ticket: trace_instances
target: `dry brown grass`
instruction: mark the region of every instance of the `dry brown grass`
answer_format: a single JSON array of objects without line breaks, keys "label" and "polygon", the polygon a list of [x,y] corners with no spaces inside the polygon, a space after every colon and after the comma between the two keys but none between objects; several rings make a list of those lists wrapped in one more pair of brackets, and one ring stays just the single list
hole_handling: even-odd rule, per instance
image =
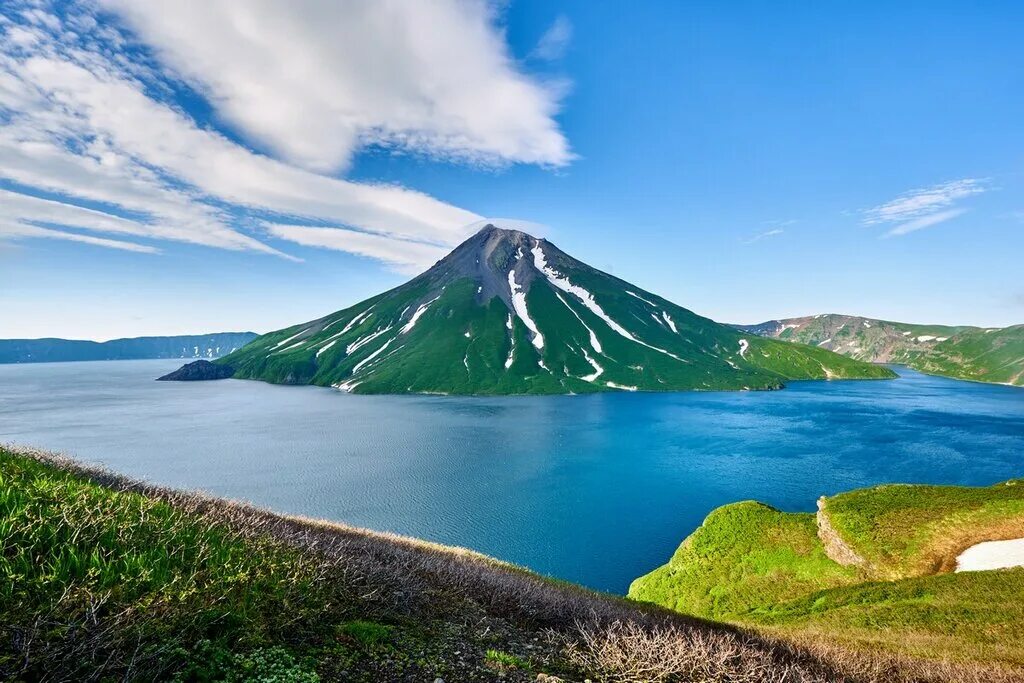
[{"label": "dry brown grass", "polygon": [[19,454],[71,472],[109,489],[138,493],[167,502],[178,510],[214,520],[249,538],[274,541],[300,550],[358,588],[362,600],[376,612],[393,612],[408,615],[450,615],[453,601],[462,600],[528,634],[556,643],[573,669],[602,681],[625,683],[693,681],[728,683],[751,683],[755,681],[817,683],[840,681],[867,683],[926,683],[943,681],[968,683],[1024,681],[1021,673],[979,665],[920,661],[838,647],[817,639],[796,643],[690,617],[567,584],[552,581],[515,566],[469,551],[317,520],[283,516],[249,505],[147,484],[48,452],[10,447]]}]

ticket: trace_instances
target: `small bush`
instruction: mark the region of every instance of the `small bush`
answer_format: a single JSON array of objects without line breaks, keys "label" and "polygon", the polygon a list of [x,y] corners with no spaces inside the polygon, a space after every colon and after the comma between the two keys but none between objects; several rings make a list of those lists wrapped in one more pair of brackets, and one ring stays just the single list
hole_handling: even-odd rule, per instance
[{"label": "small bush", "polygon": [[393,628],[390,626],[370,621],[354,620],[341,625],[338,630],[344,634],[367,646],[374,646],[385,642],[391,639]]},{"label": "small bush", "polygon": [[529,662],[515,655],[500,650],[490,649],[485,653],[485,660],[492,663],[508,668],[521,669],[528,669],[530,666]]}]

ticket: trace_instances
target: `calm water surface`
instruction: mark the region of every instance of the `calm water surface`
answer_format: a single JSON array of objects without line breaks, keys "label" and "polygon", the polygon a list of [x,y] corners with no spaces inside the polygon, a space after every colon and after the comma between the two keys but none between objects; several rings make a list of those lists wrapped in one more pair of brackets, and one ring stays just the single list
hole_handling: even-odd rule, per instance
[{"label": "calm water surface", "polygon": [[239,380],[196,383],[162,383],[152,379],[181,365],[179,360],[0,365],[0,441],[43,446],[163,484],[202,489],[277,509],[466,546],[546,573],[601,589],[624,592],[632,579],[662,563],[713,507],[736,500],[757,499],[786,510],[813,510],[816,497],[860,486],[895,481],[985,485],[1024,474],[1024,389],[977,384],[924,376],[903,369],[899,380],[860,382],[798,382],[781,392],[647,394],[608,394],[591,396],[479,398],[354,396],[316,387],[284,387]]}]

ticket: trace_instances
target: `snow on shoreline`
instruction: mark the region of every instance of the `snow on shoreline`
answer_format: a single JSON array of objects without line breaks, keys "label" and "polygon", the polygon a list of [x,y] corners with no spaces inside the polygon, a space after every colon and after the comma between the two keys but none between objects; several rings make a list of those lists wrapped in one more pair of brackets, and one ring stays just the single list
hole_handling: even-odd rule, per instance
[{"label": "snow on shoreline", "polygon": [[971,571],[980,571],[1024,566],[1024,538],[1008,540],[983,542],[970,547],[958,556],[956,562],[956,572]]}]

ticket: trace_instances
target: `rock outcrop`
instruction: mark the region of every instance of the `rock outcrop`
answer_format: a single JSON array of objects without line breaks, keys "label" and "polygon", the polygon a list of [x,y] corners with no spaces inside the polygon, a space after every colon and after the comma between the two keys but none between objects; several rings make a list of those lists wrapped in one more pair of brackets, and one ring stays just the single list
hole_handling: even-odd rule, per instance
[{"label": "rock outcrop", "polygon": [[217,380],[229,378],[234,375],[234,369],[230,366],[219,364],[204,360],[199,360],[186,364],[175,371],[158,378],[158,381],[196,381]]}]

